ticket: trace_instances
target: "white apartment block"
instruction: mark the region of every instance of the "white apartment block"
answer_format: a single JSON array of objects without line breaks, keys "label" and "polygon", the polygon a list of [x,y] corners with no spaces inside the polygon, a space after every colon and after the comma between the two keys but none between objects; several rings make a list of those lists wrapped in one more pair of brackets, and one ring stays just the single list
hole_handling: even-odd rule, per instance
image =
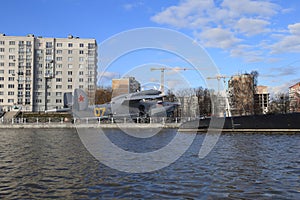
[{"label": "white apartment block", "polygon": [[0,106],[7,111],[17,106],[23,110],[30,111],[43,111],[58,108],[62,108],[64,103],[63,100],[64,93],[73,92],[75,88],[80,88],[87,92],[91,104],[92,103],[96,87],[97,77],[97,44],[95,39],[83,39],[69,35],[68,38],[52,38],[34,37],[34,35],[20,36],[6,36],[0,33]]}]

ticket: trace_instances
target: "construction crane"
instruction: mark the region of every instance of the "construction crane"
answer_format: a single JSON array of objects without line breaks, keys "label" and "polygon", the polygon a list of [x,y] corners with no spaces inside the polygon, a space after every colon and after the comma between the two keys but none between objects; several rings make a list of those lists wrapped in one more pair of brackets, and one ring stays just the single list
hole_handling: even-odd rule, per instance
[{"label": "construction crane", "polygon": [[182,70],[184,71],[189,70],[196,70],[192,68],[181,68],[177,67],[173,68],[169,67],[162,67],[160,68],[153,68],[149,69],[152,71],[156,70],[160,70],[161,72],[161,81],[160,88],[163,95],[164,93],[164,74],[165,70],[175,70],[173,71]]},{"label": "construction crane", "polygon": [[[221,75],[219,74],[217,75],[213,77],[207,77],[207,79],[217,79],[218,81],[218,95],[220,95],[220,80],[223,79],[225,84],[225,79],[227,78],[231,78],[225,75]],[[226,104],[226,109],[225,107],[226,114],[227,116],[231,116],[231,112],[229,102],[227,96],[227,92],[226,94],[225,100]]]},{"label": "construction crane", "polygon": [[207,79],[217,79],[218,81],[218,93],[219,95],[220,87],[220,80],[223,79],[224,79],[224,83],[226,78],[231,78],[225,75],[219,75],[221,74],[217,75],[213,77],[207,77]]}]

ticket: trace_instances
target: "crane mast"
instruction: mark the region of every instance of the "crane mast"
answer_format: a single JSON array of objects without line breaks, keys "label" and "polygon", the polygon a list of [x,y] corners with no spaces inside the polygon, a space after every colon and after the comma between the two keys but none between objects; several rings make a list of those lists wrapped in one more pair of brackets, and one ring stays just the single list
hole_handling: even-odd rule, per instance
[{"label": "crane mast", "polygon": [[[224,80],[227,78],[231,78],[225,75],[217,74],[219,75],[217,75],[213,77],[207,77],[207,79],[217,79],[218,81],[218,96],[220,96],[220,83],[221,79],[223,79],[225,84],[226,81]],[[229,103],[227,95],[227,92],[225,93],[226,97],[225,95],[226,107],[226,112],[227,116],[231,116],[231,112]]]},{"label": "crane mast", "polygon": [[161,71],[161,78],[160,89],[163,95],[164,93],[164,76],[165,76],[164,74],[165,70],[175,70],[173,71],[182,70],[184,71],[189,70],[195,70],[192,68],[182,68],[174,67],[176,68],[166,67],[162,67],[158,68],[152,68],[149,70],[153,71],[157,70]]}]

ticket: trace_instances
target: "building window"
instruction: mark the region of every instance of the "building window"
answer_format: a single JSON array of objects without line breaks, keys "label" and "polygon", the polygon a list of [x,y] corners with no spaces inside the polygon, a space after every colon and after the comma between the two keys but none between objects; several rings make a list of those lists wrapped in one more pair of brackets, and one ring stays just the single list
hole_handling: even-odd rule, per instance
[{"label": "building window", "polygon": [[95,48],[95,44],[93,43],[89,43],[88,46],[89,49]]},{"label": "building window", "polygon": [[10,53],[15,53],[15,48],[9,48],[8,51]]},{"label": "building window", "polygon": [[52,61],[52,56],[47,55],[46,58],[46,62],[48,62]]},{"label": "building window", "polygon": [[9,55],[9,59],[12,60],[16,59],[15,58],[15,56],[13,55]]},{"label": "building window", "polygon": [[0,81],[4,81],[4,77],[0,77]]},{"label": "building window", "polygon": [[52,42],[46,42],[46,48],[52,48]]},{"label": "building window", "polygon": [[14,77],[9,77],[8,81],[9,80],[10,81],[14,81]]},{"label": "building window", "polygon": [[72,89],[72,85],[68,85],[68,89]]},{"label": "building window", "polygon": [[82,89],[85,87],[83,85],[79,85],[79,88]]},{"label": "building window", "polygon": [[0,103],[3,103],[3,99],[0,99]]},{"label": "building window", "polygon": [[84,54],[84,52],[85,51],[81,50],[80,49],[79,54]]},{"label": "building window", "polygon": [[0,60],[4,60],[4,55],[0,55]]},{"label": "building window", "polygon": [[8,103],[14,103],[14,99],[8,99]]},{"label": "building window", "polygon": [[72,75],[72,71],[68,71],[68,75]]},{"label": "building window", "polygon": [[62,57],[56,57],[57,62],[58,61],[62,61]]},{"label": "building window", "polygon": [[15,41],[9,41],[9,45],[15,45]]},{"label": "building window", "polygon": [[62,68],[62,64],[58,64],[57,63],[56,68]]},{"label": "building window", "polygon": [[9,70],[8,73],[10,74],[14,74],[16,72],[13,70]]},{"label": "building window", "polygon": [[83,78],[79,78],[79,82],[83,82]]},{"label": "building window", "polygon": [[46,49],[46,55],[52,55],[52,49]]},{"label": "building window", "polygon": [[0,52],[5,52],[5,49],[4,48],[0,48]]},{"label": "building window", "polygon": [[68,82],[72,82],[72,78],[68,78]]},{"label": "building window", "polygon": [[79,61],[82,62],[84,61],[84,57],[79,57]]},{"label": "building window", "polygon": [[56,75],[62,75],[62,71],[56,71]]},{"label": "building window", "polygon": [[15,63],[9,63],[9,67],[14,67],[15,65]]},{"label": "building window", "polygon": [[72,43],[68,43],[68,47],[73,47],[73,44]]},{"label": "building window", "polygon": [[57,46],[58,47],[62,47],[62,43],[57,43],[56,47]]},{"label": "building window", "polygon": [[84,47],[84,45],[85,44],[81,43],[80,42],[79,47]]},{"label": "building window", "polygon": [[5,45],[5,41],[0,41],[0,45]]},{"label": "building window", "polygon": [[72,50],[68,50],[68,54],[72,54],[74,52]]},{"label": "building window", "polygon": [[62,85],[56,85],[56,89],[62,89]]},{"label": "building window", "polygon": [[4,93],[3,91],[0,91],[0,94],[1,96],[5,94]]},{"label": "building window", "polygon": [[73,68],[73,65],[72,64],[68,64],[68,68],[71,69]]},{"label": "building window", "polygon": [[68,57],[68,61],[70,62],[74,59],[72,57]]},{"label": "building window", "polygon": [[56,96],[62,96],[62,92],[56,92]]},{"label": "building window", "polygon": [[56,103],[62,103],[62,100],[60,99],[56,99]]},{"label": "building window", "polygon": [[0,70],[0,74],[4,74],[4,70]]},{"label": "building window", "polygon": [[8,95],[11,96],[15,95],[14,94],[14,92],[12,91],[8,91]]},{"label": "building window", "polygon": [[62,50],[58,50],[57,49],[56,54],[62,54]]},{"label": "building window", "polygon": [[83,71],[79,71],[79,75],[83,75]]},{"label": "building window", "polygon": [[0,65],[0,67],[4,67],[4,62],[1,62]]},{"label": "building window", "polygon": [[4,88],[4,84],[0,84],[0,88]]},{"label": "building window", "polygon": [[56,78],[56,82],[62,82],[62,78]]}]

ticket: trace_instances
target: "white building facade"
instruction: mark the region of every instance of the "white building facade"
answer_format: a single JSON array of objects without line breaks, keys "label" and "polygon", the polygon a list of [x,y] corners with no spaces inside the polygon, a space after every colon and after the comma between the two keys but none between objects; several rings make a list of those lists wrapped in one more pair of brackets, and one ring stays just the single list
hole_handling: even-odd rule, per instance
[{"label": "white building facade", "polygon": [[0,36],[0,105],[4,110],[8,111],[15,107],[21,108],[25,111],[43,111],[63,107],[63,99],[64,93],[73,92],[75,88],[82,88],[88,95],[91,104],[92,102],[96,88],[97,64],[97,44],[95,39],[83,39],[71,36],[67,38],[51,38],[35,37],[34,35],[20,36],[6,36],[2,33]]}]

